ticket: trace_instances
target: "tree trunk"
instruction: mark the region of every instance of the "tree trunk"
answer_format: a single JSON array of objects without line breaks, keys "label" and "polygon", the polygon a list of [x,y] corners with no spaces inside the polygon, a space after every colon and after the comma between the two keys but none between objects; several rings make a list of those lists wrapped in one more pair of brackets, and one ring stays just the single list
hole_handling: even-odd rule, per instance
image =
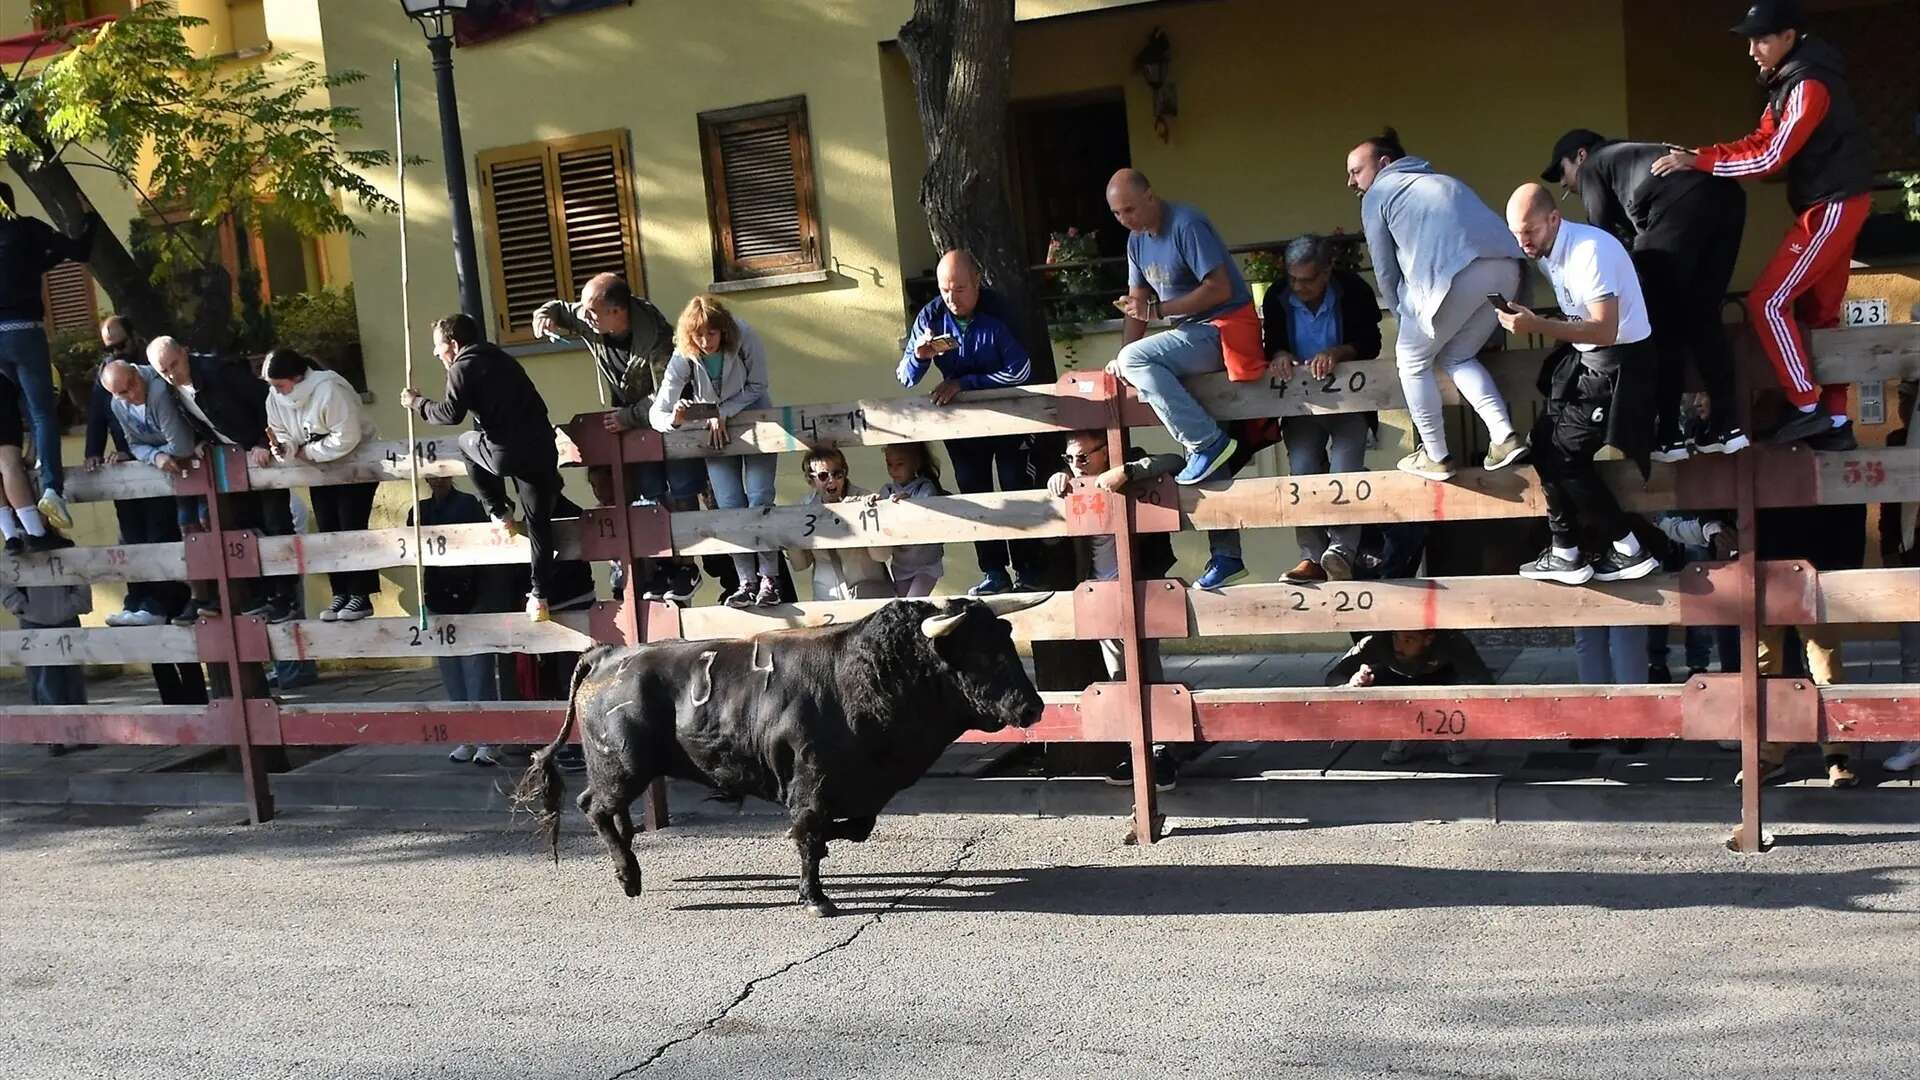
[{"label": "tree trunk", "polygon": [[[911,70],[929,163],[919,197],[936,251],[967,248],[982,266],[988,283],[1007,300],[1015,329],[1031,355],[1035,382],[1052,383],[1057,375],[1044,307],[1033,289],[1007,194],[1006,139],[1014,16],[1014,0],[915,0],[914,13],[897,37]],[[1039,642],[1034,645],[1037,684],[1043,689],[1078,689],[1107,677],[1094,642]],[[1050,544],[1047,587],[1072,589],[1076,579],[1072,544]],[[1043,473],[1057,459],[1063,441],[1057,436],[1037,437],[1036,457]]]},{"label": "tree trunk", "polygon": [[1031,355],[1037,382],[1054,382],[1057,374],[1043,306],[1034,292],[1007,195],[1006,128],[1011,79],[1011,39],[1014,20],[1014,0],[916,0],[912,19],[902,27],[897,38],[912,72],[929,165],[921,186],[920,200],[936,250],[966,247],[982,265],[988,283],[1008,301],[1016,329]]},{"label": "tree trunk", "polygon": [[[105,224],[96,230],[88,266],[95,280],[106,291],[116,312],[132,319],[141,335],[148,338],[176,331],[174,319],[160,291],[142,271],[119,238]],[[79,186],[65,163],[56,159],[45,165],[37,165],[24,154],[16,152],[7,154],[8,165],[19,175],[46,211],[54,226],[70,236],[78,236],[85,228],[87,215]]]}]

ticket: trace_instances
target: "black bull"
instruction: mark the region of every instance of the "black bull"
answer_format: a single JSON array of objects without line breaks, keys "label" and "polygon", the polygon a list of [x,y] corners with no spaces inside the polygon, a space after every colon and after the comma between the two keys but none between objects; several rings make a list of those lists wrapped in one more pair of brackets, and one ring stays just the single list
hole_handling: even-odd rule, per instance
[{"label": "black bull", "polygon": [[536,753],[516,792],[517,804],[532,807],[556,852],[563,779],[553,758],[578,720],[589,780],[577,802],[607,846],[627,896],[640,893],[642,877],[632,849],[631,805],[658,777],[699,781],[734,799],[753,796],[786,805],[801,863],[800,902],[816,916],[835,913],[819,882],[819,865],[831,840],[864,841],[891,796],[918,780],[941,752],[965,731],[1032,726],[1043,706],[1015,651],[1010,625],[986,602],[963,600],[942,605],[900,600],[846,626],[767,632],[747,641],[661,642],[635,646],[599,646],[582,655],[573,677],[567,717],[556,739]]}]

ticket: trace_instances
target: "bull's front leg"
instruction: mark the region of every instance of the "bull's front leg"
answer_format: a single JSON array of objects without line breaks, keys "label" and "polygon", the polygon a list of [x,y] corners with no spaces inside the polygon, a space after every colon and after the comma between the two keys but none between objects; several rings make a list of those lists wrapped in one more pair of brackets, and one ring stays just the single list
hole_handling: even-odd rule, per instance
[{"label": "bull's front leg", "polygon": [[820,881],[819,864],[825,848],[823,834],[826,821],[818,814],[809,810],[794,813],[789,835],[794,842],[801,861],[801,872],[799,888],[799,901],[809,914],[819,917],[830,917],[837,914],[837,908],[826,895]]}]

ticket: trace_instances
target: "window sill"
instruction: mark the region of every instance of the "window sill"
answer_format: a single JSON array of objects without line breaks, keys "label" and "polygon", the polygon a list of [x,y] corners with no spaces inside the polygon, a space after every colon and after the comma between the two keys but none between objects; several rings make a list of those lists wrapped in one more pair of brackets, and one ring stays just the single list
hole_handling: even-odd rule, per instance
[{"label": "window sill", "polygon": [[831,280],[832,272],[822,269],[728,281],[717,281],[709,283],[706,291],[716,294],[722,294],[778,288],[797,285],[822,283]]}]

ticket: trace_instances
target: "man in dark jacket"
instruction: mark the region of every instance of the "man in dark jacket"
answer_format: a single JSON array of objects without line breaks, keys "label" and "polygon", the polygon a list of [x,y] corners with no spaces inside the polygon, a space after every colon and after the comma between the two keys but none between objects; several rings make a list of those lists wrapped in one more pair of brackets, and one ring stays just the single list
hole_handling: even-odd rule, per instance
[{"label": "man in dark jacket", "polygon": [[[1333,665],[1326,677],[1327,685],[1356,688],[1467,685],[1493,684],[1493,675],[1468,638],[1458,630],[1401,630],[1367,634]],[[1392,765],[1403,763],[1411,756],[1407,742],[1395,739],[1382,754],[1382,763]],[[1470,764],[1472,756],[1464,742],[1448,741],[1446,753],[1450,765]]]},{"label": "man in dark jacket", "polygon": [[[1372,289],[1355,273],[1334,270],[1332,246],[1324,236],[1306,235],[1289,242],[1285,252],[1287,287],[1270,289],[1262,305],[1264,346],[1274,376],[1286,381],[1299,369],[1316,379],[1330,378],[1340,364],[1378,358],[1381,349],[1380,308]],[[1363,471],[1371,411],[1290,415],[1279,424],[1287,447],[1291,476]],[[1303,553],[1300,562],[1284,576],[1297,583],[1353,578],[1360,549],[1360,525],[1334,527],[1302,526],[1295,531]]]},{"label": "man in dark jacket", "polygon": [[[147,355],[155,371],[167,383],[202,443],[220,445],[244,451],[251,466],[263,466],[272,460],[267,431],[266,400],[270,389],[267,383],[237,361],[207,353],[193,353],[178,339],[162,335],[148,344]],[[228,528],[258,530],[262,535],[282,536],[294,533],[289,490],[268,488],[228,496],[235,520],[224,523]],[[300,579],[293,575],[262,578],[260,595],[241,612],[279,623],[296,620],[302,605],[297,601]],[[182,527],[195,528],[198,522],[186,522]]]},{"label": "man in dark jacket", "polygon": [[409,386],[402,392],[401,403],[428,423],[453,426],[473,415],[473,428],[457,440],[469,463],[469,474],[490,517],[513,535],[523,531],[513,520],[513,506],[506,493],[505,480],[512,479],[521,502],[525,532],[531,543],[531,586],[525,611],[532,622],[549,621],[554,596],[556,551],[551,521],[563,492],[553,431],[545,401],[518,360],[483,338],[475,320],[463,313],[444,317],[434,324],[434,351],[447,371],[445,402],[435,402]]},{"label": "man in dark jacket", "polygon": [[1805,20],[1795,0],[1759,0],[1731,30],[1745,37],[1769,99],[1756,131],[1743,139],[1693,150],[1675,149],[1650,167],[1657,176],[1694,168],[1717,176],[1755,179],[1786,171],[1787,197],[1796,218],[1775,255],[1749,291],[1749,311],[1761,343],[1794,410],[1764,437],[1777,444],[1810,439],[1815,449],[1847,449],[1857,445],[1846,415],[1847,383],[1818,384],[1800,322],[1816,329],[1836,326],[1847,285],[1853,248],[1871,207],[1872,164],[1869,144],[1846,83],[1844,59],[1835,47],[1805,32]]},{"label": "man in dark jacket", "polygon": [[[1032,367],[1028,351],[1004,319],[1001,298],[982,285],[980,268],[969,252],[959,249],[946,252],[935,272],[941,295],[927,303],[916,317],[895,375],[902,386],[912,388],[935,367],[942,376],[929,398],[944,407],[962,391],[1021,386],[1031,381]],[[1039,484],[1032,435],[1004,435],[950,440],[945,445],[953,466],[954,482],[962,495],[992,492],[996,473],[1002,491],[1030,490]],[[1045,551],[1038,541],[976,541],[976,556],[984,578],[968,591],[974,596],[1033,590],[1044,565]]]},{"label": "man in dark jacket", "polygon": [[[1642,283],[1660,359],[1656,392],[1656,445],[1650,460],[1665,462],[1684,460],[1693,452],[1732,453],[1748,446],[1748,436],[1737,426],[1733,356],[1720,315],[1742,238],[1746,213],[1745,193],[1734,180],[1691,170],[1655,176],[1651,165],[1670,150],[1663,144],[1612,141],[1588,129],[1574,129],[1557,141],[1542,178],[1581,196],[1588,222],[1626,242]],[[1681,426],[1684,361],[1690,356],[1711,401],[1704,435],[1698,443],[1690,442]]]},{"label": "man in dark jacket", "polygon": [[66,260],[85,261],[89,257],[98,218],[90,209],[82,236],[69,237],[36,218],[14,214],[14,193],[9,185],[0,182],[0,200],[7,212],[0,216],[0,375],[11,379],[18,388],[31,424],[42,489],[38,507],[44,518],[58,529],[71,529],[74,523],[65,502],[62,451],[49,348],[44,326],[42,275]]}]

